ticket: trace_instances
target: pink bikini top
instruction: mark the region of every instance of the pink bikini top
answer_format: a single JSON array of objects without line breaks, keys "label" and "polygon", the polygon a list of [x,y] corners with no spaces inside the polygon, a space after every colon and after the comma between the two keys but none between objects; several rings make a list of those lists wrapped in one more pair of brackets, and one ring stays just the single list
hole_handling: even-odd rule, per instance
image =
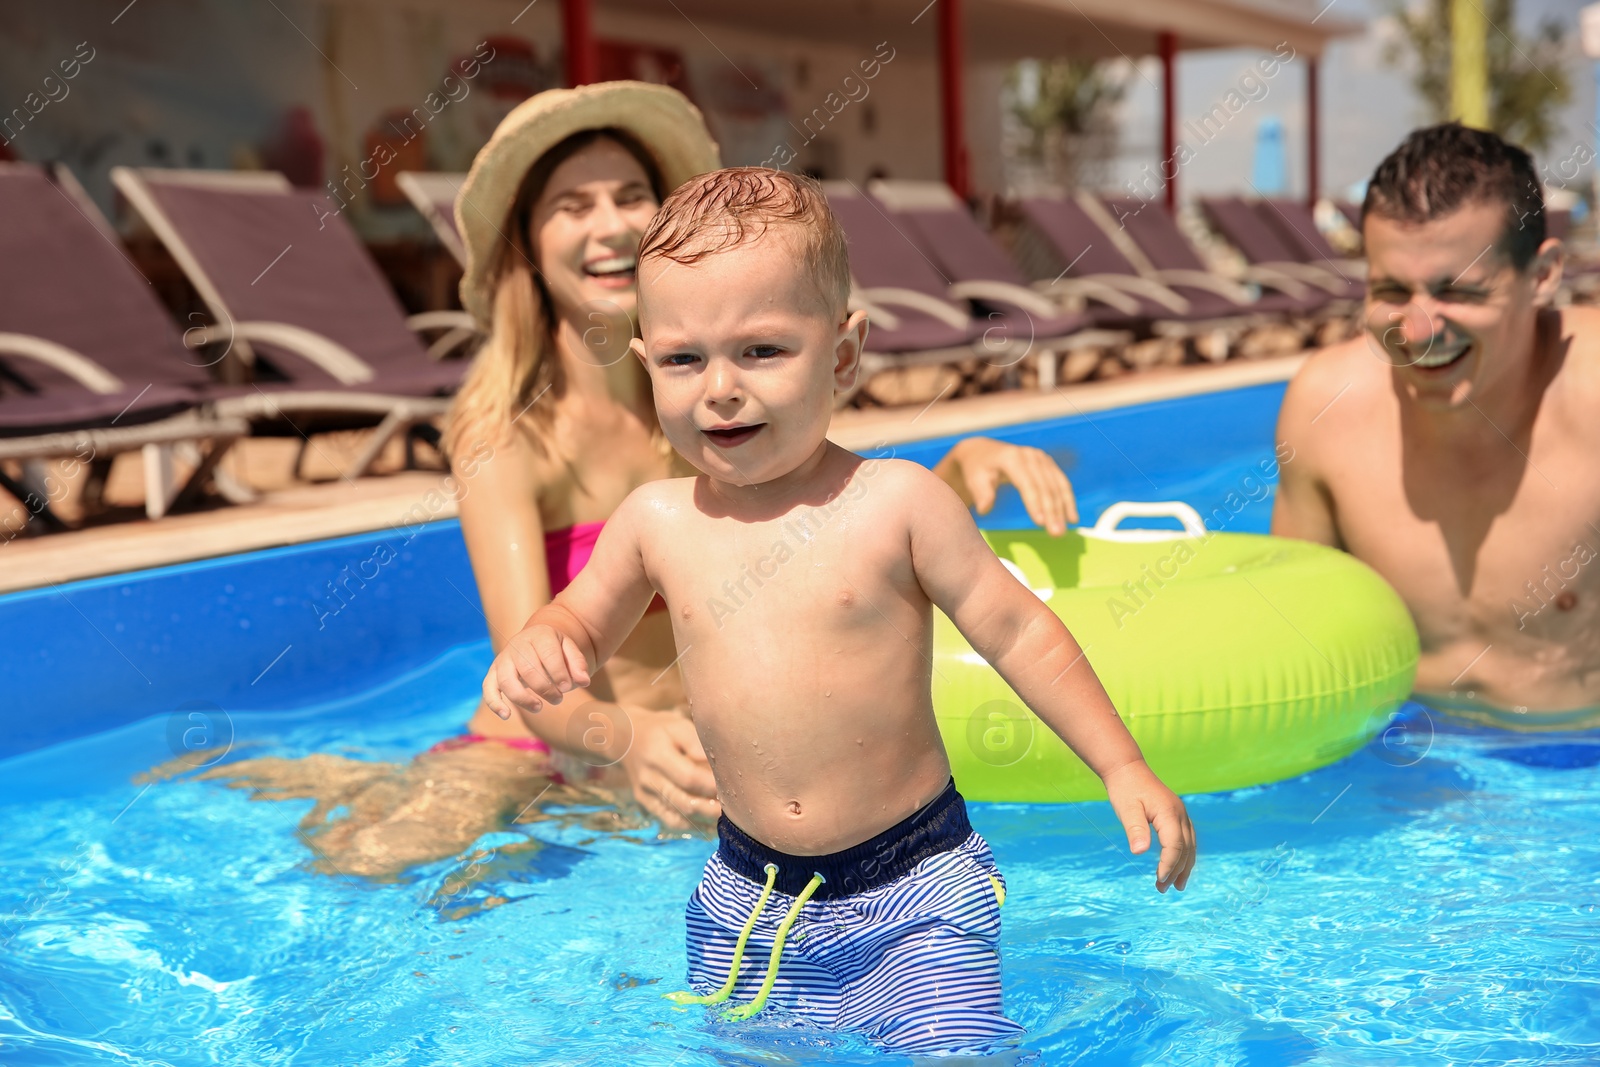
[{"label": "pink bikini top", "polygon": [[[604,525],[602,521],[549,530],[544,533],[545,551],[551,596],[566,588],[590,559],[599,535]],[[665,610],[666,604],[658,596],[652,599],[647,612]]]}]

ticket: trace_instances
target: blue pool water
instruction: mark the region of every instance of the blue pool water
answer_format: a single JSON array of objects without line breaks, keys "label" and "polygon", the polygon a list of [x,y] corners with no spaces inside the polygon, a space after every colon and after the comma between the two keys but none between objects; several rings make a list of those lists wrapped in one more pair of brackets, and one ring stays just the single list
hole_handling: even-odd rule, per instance
[{"label": "blue pool water", "polygon": [[[539,823],[481,839],[494,852],[482,890],[511,902],[452,922],[428,902],[458,861],[441,862],[386,883],[312,873],[294,827],[311,802],[250,802],[243,793],[187,780],[135,785],[132,777],[190,743],[189,729],[253,755],[334,753],[399,762],[460,727],[490,656],[453,523],[389,530],[394,558],[332,611],[324,585],[371,555],[379,534],[0,598],[0,819],[0,1064],[691,1064],[900,1063],[856,1041],[758,1019],[732,1027],[660,999],[683,979],[682,908],[711,844]],[[971,806],[1009,881],[1003,940],[1007,1010],[1029,1029],[1018,1059],[1045,1064],[1572,1064],[1600,1062],[1600,779],[1600,738],[1455,729],[1416,708],[1356,757],[1293,781],[1191,800],[1202,860],[1187,894],[1155,894],[1152,859],[1131,859],[1105,804]],[[1113,413],[1006,434],[1049,446],[1072,465],[1086,519],[1116,498],[1184,499],[1240,530],[1263,530],[1271,498],[1245,484],[1267,456],[1279,387]],[[1207,419],[1224,428],[1206,438],[1186,436]],[[542,843],[500,863],[506,844]],[[992,525],[1019,524],[1003,501]]]}]

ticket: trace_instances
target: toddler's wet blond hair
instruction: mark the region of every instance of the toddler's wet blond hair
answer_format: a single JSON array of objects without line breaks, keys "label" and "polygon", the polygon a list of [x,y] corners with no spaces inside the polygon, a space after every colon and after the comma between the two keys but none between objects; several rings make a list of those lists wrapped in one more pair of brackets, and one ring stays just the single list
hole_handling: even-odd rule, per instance
[{"label": "toddler's wet blond hair", "polygon": [[806,273],[815,283],[827,312],[841,320],[845,317],[850,287],[849,257],[845,236],[820,186],[814,179],[764,167],[737,167],[708,172],[690,180],[668,196],[644,233],[639,252],[640,265],[654,257],[688,265],[720,251],[730,250],[760,237],[773,225],[795,226]]}]

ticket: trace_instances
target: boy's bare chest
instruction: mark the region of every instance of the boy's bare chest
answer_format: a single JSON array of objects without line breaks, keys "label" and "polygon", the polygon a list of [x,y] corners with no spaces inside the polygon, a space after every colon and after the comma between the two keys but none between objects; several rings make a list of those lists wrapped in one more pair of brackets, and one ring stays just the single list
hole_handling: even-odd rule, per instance
[{"label": "boy's bare chest", "polygon": [[855,516],[806,513],[766,523],[747,524],[713,520],[689,524],[656,549],[661,557],[651,562],[673,613],[674,623],[684,637],[699,632],[705,636],[723,631],[737,618],[740,627],[760,627],[764,633],[801,639],[807,635],[844,634],[908,621],[907,613],[921,596],[907,554]]}]

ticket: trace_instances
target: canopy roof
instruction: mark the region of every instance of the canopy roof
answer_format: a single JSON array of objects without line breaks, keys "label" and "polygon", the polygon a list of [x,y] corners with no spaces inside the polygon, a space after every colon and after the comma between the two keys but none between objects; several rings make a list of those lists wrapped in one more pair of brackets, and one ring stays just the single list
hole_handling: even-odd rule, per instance
[{"label": "canopy roof", "polygon": [[[1361,24],[1332,18],[1323,0],[1314,8],[1297,0],[1117,0],[964,0],[964,50],[969,60],[982,61],[1063,56],[1091,58],[1138,57],[1156,53],[1159,32],[1175,32],[1179,49],[1247,47],[1272,51],[1285,43],[1300,55],[1320,56],[1330,39],[1362,31]],[[724,0],[673,0],[672,6],[690,20],[825,42],[889,42],[898,50],[913,54],[933,52],[936,0]],[[601,9],[661,12],[661,0],[596,0]]]}]

